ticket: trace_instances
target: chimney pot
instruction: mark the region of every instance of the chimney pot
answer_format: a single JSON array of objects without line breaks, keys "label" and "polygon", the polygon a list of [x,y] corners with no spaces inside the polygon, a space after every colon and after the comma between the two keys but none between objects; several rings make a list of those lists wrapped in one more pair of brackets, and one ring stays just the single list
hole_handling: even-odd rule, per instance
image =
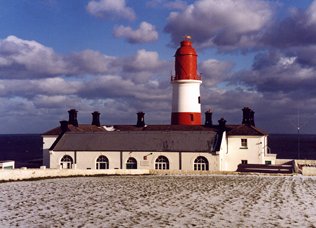
[{"label": "chimney pot", "polygon": [[69,122],[68,120],[69,124],[70,124],[76,127],[78,127],[77,114],[78,111],[74,109],[72,109],[68,111],[69,115]]},{"label": "chimney pot", "polygon": [[226,120],[224,118],[220,118],[222,119],[218,120],[219,126],[221,130],[224,130],[226,125]]},{"label": "chimney pot", "polygon": [[213,123],[212,125],[212,114],[211,110],[209,110],[205,112],[205,126],[210,127],[212,127]]},{"label": "chimney pot", "polygon": [[243,113],[243,117],[242,124],[244,124],[250,126],[255,126],[254,119],[254,111],[252,110],[248,107],[245,107],[242,109]]},{"label": "chimney pot", "polygon": [[100,123],[100,113],[98,111],[94,111],[92,114],[92,125],[98,126],[102,125]]},{"label": "chimney pot", "polygon": [[254,115],[255,112],[252,110],[250,112],[250,124],[253,126],[255,126]]},{"label": "chimney pot", "polygon": [[138,112],[137,115],[137,122],[136,126],[139,127],[144,127],[145,125],[144,117],[145,113],[143,112]]},{"label": "chimney pot", "polygon": [[64,120],[62,120],[61,122],[60,120],[60,125],[61,133],[66,133],[64,132],[69,131],[68,125],[68,121]]}]

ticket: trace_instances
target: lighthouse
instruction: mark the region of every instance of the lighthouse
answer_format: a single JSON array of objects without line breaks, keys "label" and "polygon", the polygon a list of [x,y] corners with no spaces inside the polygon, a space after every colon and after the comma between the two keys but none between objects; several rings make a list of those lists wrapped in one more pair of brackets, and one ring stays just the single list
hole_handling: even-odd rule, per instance
[{"label": "lighthouse", "polygon": [[201,113],[200,86],[202,82],[201,77],[197,72],[197,55],[195,50],[192,46],[191,37],[186,35],[184,39],[180,44],[180,46],[177,50],[175,54],[175,75],[171,77],[172,89],[173,89],[172,98],[172,105],[171,124],[176,125],[201,125],[202,122],[201,117]]}]

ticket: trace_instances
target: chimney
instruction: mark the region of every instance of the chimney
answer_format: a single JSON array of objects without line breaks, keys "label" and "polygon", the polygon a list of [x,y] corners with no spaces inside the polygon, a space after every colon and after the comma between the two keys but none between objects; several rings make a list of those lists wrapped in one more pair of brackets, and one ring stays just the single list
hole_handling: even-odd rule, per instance
[{"label": "chimney", "polygon": [[100,126],[100,113],[98,111],[94,111],[92,114],[92,125],[99,126]]},{"label": "chimney", "polygon": [[255,126],[254,119],[254,111],[252,110],[248,107],[245,107],[242,109],[243,113],[243,117],[242,124],[244,124],[250,126]]},{"label": "chimney", "polygon": [[222,119],[218,120],[220,130],[224,131],[223,130],[225,129],[226,124],[226,120],[224,118],[220,118]]},{"label": "chimney", "polygon": [[250,112],[250,124],[253,126],[255,126],[254,117],[254,113],[255,113],[252,109]]},{"label": "chimney", "polygon": [[77,114],[78,111],[74,109],[72,109],[68,111],[69,115],[69,119],[68,123],[76,127],[78,127]]},{"label": "chimney", "polygon": [[205,112],[205,126],[210,127],[212,127],[212,113],[210,109],[209,110]]},{"label": "chimney", "polygon": [[143,112],[138,112],[137,115],[137,122],[136,126],[139,127],[144,127],[145,125],[144,117],[145,113]]},{"label": "chimney", "polygon": [[65,132],[69,131],[68,125],[68,121],[64,120],[62,121],[60,121],[60,125],[61,133],[65,133]]}]

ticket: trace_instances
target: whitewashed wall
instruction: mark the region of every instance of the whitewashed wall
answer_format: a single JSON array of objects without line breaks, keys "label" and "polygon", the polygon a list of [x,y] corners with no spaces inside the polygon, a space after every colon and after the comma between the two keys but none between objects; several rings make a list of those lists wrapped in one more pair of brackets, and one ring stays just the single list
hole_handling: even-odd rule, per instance
[{"label": "whitewashed wall", "polygon": [[[227,151],[221,151],[222,171],[236,171],[238,166],[242,160],[247,160],[248,164],[265,164],[265,155],[267,148],[265,140],[266,136],[229,136],[227,139]],[[247,139],[248,148],[242,148],[241,143],[241,139]]]},{"label": "whitewashed wall", "polygon": [[199,156],[203,156],[204,157],[208,160],[209,164],[209,170],[212,171],[218,171],[219,169],[219,157],[220,156],[209,153],[193,153],[183,152],[182,155],[182,170],[194,170],[194,163],[195,159]]},{"label": "whitewashed wall", "polygon": [[49,168],[50,163],[49,162],[50,158],[49,157],[49,149],[55,141],[56,140],[58,136],[42,136],[43,138],[43,148],[42,152],[43,156],[43,165]]},{"label": "whitewashed wall", "polygon": [[[129,157],[134,157],[137,161],[137,169],[155,169],[155,163],[156,159],[160,156],[165,156],[169,161],[169,170],[180,170],[180,152],[152,152],[148,151],[142,152],[134,152],[126,151],[122,152],[118,151],[107,152],[87,151],[86,152],[80,151],[64,151],[62,152],[50,151],[50,168],[60,168],[60,162],[63,156],[67,155],[71,156],[74,162],[76,161],[76,165],[73,166],[73,168],[82,169],[96,169],[96,161],[99,156],[103,155],[107,157],[109,161],[109,169],[126,169],[126,163]],[[202,152],[198,153],[198,152],[193,153],[191,152],[181,152],[181,165],[182,170],[194,170],[194,160],[199,156],[204,156],[208,160],[209,164],[209,168],[211,171],[215,171],[219,170],[219,156],[210,153]],[[143,159],[146,155],[147,160]],[[122,160],[122,168],[121,165],[121,158]]]}]

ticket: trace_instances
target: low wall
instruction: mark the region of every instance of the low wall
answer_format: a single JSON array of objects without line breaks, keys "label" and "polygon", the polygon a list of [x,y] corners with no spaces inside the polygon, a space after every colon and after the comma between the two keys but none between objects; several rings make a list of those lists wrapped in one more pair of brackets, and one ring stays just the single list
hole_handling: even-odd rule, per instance
[{"label": "low wall", "polygon": [[316,160],[300,160],[296,159],[295,162],[296,164],[303,165],[307,165],[308,166],[309,165],[316,166]]},{"label": "low wall", "polygon": [[116,169],[98,170],[94,170],[72,169],[28,169],[22,168],[20,169],[4,170],[0,170],[0,181],[21,180],[33,179],[44,178],[56,177],[79,176],[83,176],[106,175],[138,175],[149,174],[149,170],[143,169],[132,169],[134,170],[128,169],[129,170],[123,169]]},{"label": "low wall", "polygon": [[307,176],[316,176],[316,167],[312,167],[304,166],[302,168],[302,175]]},{"label": "low wall", "polygon": [[294,160],[292,159],[276,159],[275,164],[278,165],[282,165],[286,163],[291,162]]}]

